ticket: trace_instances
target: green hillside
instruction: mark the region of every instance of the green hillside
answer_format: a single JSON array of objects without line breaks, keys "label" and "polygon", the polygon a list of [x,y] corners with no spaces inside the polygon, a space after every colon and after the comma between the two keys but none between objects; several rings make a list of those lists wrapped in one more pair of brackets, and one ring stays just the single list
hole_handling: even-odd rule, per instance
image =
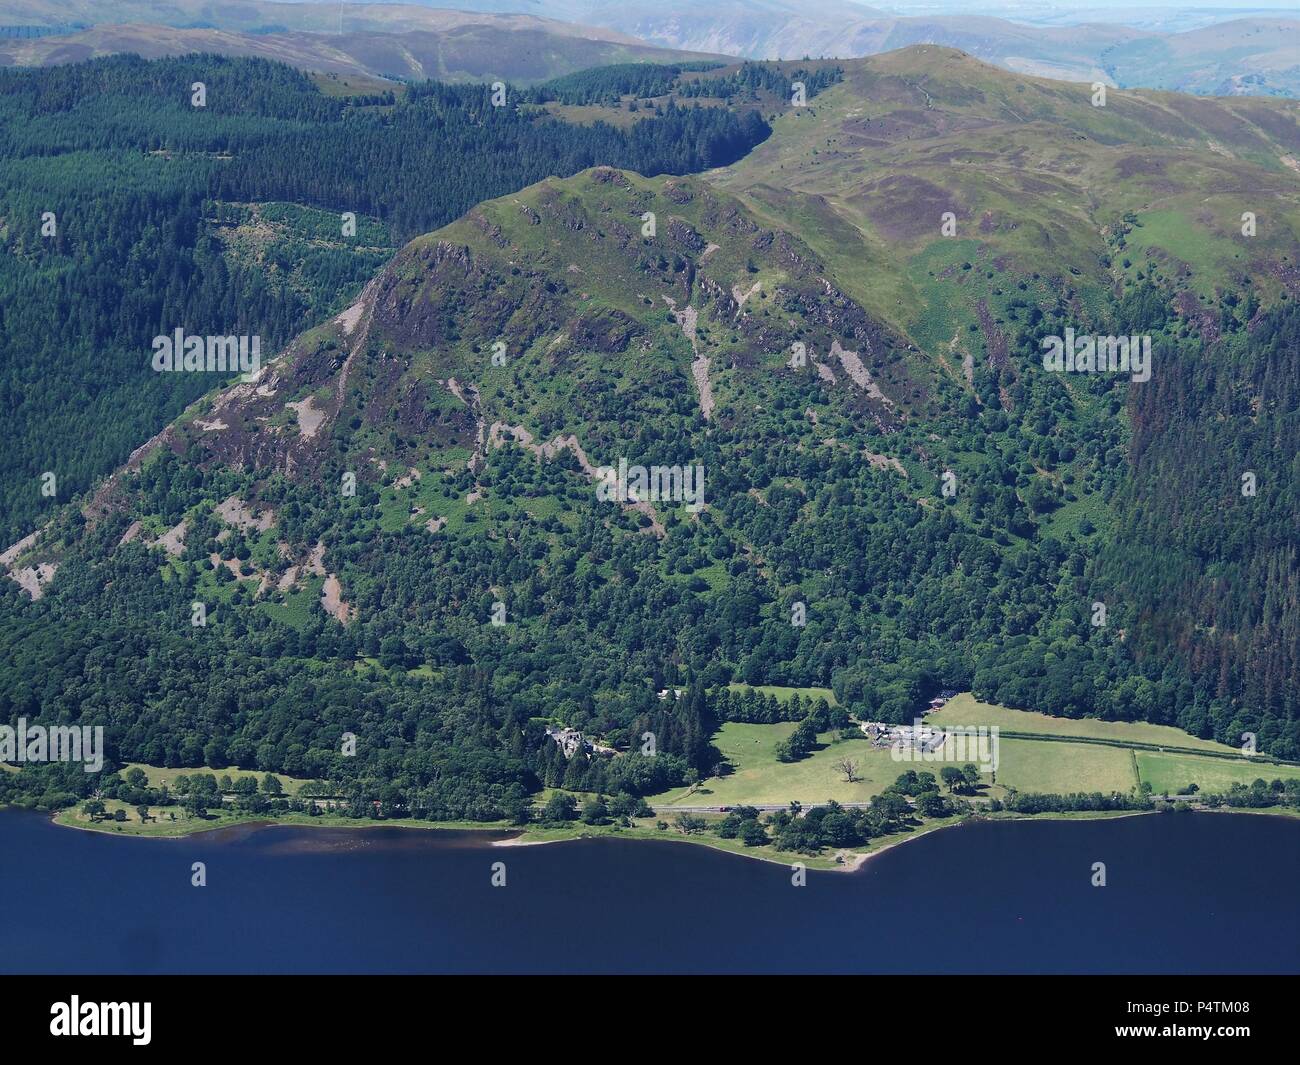
[{"label": "green hillside", "polygon": [[[933,48],[917,48],[831,70],[808,106],[777,117],[769,141],[759,118],[792,68],[742,68],[699,88],[730,107],[703,106],[630,128],[546,126],[572,153],[611,144],[662,162],[680,129],[694,132],[684,161],[749,156],[708,174],[642,176],[629,167],[590,166],[498,194],[401,248],[353,302],[295,337],[255,378],[206,394],[5,562],[14,577],[0,593],[0,700],[68,720],[103,719],[118,757],[154,766],[234,766],[330,782],[356,808],[471,821],[521,815],[541,789],[674,796],[715,775],[741,725],[826,733],[856,718],[908,723],[940,688],[1063,719],[1144,722],[1209,744],[1299,755],[1294,455],[1300,452],[1295,186],[1281,157],[1300,148],[1289,104],[1116,93],[1098,109],[1074,86],[1019,78]],[[1039,342],[1067,331],[1148,335],[1155,355],[1151,379],[1048,372]],[[1009,738],[1022,790],[1125,787],[1135,774],[1130,753],[1082,742],[1075,771],[1054,771],[1057,742]],[[230,218],[226,254],[255,262],[263,227],[281,224],[265,205]],[[537,133],[521,116],[497,118],[455,90],[427,88],[447,121],[464,106],[488,128]],[[563,86],[563,106],[626,107],[620,72],[599,93]],[[1249,202],[1263,223],[1253,245],[1230,235],[1228,205]],[[574,727],[599,746],[567,758],[546,725]],[[76,781],[23,771],[31,791],[61,797]],[[835,706],[780,697],[830,688]],[[938,230],[949,203],[958,217],[955,238]],[[1258,493],[1240,493],[1242,471],[1255,475]],[[611,469],[633,478],[610,495]]]},{"label": "green hillside", "polygon": [[[1094,106],[1092,87],[1017,75],[990,67],[956,50],[926,45],[843,64],[845,78],[805,109],[789,109],[777,119],[777,135],[735,165],[709,176],[772,223],[796,228],[836,268],[844,286],[869,308],[958,369],[965,354],[979,365],[996,356],[1016,303],[1029,291],[1059,293],[1082,311],[1099,311],[1105,293],[1150,279],[1176,293],[1186,327],[1206,339],[1215,337],[1223,299],[1235,299],[1245,286],[1266,304],[1296,290],[1295,251],[1300,242],[1299,109],[1294,103],[1247,98],[1209,99],[1146,91],[1108,90],[1105,106]],[[1256,235],[1242,236],[1242,213],[1256,214]],[[955,236],[941,231],[945,211],[954,214]]]}]

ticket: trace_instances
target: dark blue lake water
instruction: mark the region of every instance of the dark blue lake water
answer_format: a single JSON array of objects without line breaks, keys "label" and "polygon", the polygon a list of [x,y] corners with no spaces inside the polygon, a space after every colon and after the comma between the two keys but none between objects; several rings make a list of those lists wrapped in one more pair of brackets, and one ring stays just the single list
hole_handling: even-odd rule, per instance
[{"label": "dark blue lake water", "polygon": [[[1228,814],[1171,814],[1110,820],[976,823],[928,835],[882,854],[856,873],[809,873],[807,887],[793,887],[789,869],[685,844],[606,839],[499,849],[482,834],[391,829],[239,828],[178,840],[121,838],[60,828],[38,814],[0,812],[0,972],[272,972],[970,972],[1300,972],[1300,819]],[[206,862],[208,887],[191,887],[191,862]],[[491,886],[491,864],[506,862],[506,887]],[[1093,862],[1106,863],[1107,887],[1091,886]]]}]

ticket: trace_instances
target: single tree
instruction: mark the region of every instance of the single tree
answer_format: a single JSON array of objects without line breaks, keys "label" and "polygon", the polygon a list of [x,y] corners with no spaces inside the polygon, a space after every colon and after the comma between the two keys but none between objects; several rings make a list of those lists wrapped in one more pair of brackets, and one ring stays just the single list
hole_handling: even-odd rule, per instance
[{"label": "single tree", "polygon": [[684,834],[689,835],[703,830],[707,825],[705,819],[683,812],[677,814],[674,820],[676,827]]},{"label": "single tree", "polygon": [[544,822],[560,822],[572,820],[576,817],[577,802],[573,795],[562,792],[556,792],[550,797],[543,810],[541,818]]},{"label": "single tree", "polygon": [[846,756],[833,763],[833,768],[839,772],[844,774],[846,782],[853,783],[860,779],[857,775],[858,766],[858,762]]}]

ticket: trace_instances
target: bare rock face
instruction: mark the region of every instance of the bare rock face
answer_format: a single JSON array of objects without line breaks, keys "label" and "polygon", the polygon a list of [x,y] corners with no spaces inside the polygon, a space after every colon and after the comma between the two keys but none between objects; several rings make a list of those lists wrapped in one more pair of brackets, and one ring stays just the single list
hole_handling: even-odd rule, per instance
[{"label": "bare rock face", "polygon": [[674,242],[684,248],[693,252],[701,251],[706,247],[707,243],[701,235],[689,224],[676,219],[671,219],[667,228],[668,235]]},{"label": "bare rock face", "polygon": [[634,338],[644,333],[644,326],[629,315],[616,309],[608,309],[584,314],[566,324],[565,329],[572,345],[582,349],[606,353],[624,352]]}]

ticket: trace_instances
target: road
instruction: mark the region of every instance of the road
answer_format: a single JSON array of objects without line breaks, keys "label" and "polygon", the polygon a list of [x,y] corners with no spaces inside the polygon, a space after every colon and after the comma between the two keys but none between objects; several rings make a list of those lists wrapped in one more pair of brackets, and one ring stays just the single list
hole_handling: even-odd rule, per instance
[{"label": "road", "polygon": [[[712,805],[708,806],[696,806],[666,805],[655,808],[657,813],[681,812],[694,813],[721,813],[733,810],[738,806],[746,806],[762,812],[772,812],[790,809],[790,804],[760,804],[736,803],[729,806]],[[866,809],[871,807],[872,801],[861,801],[859,802],[839,802],[842,808],[857,808]],[[801,809],[805,812],[812,807],[828,805],[827,801],[800,803]],[[914,801],[908,797],[909,804],[914,805]]]},{"label": "road", "polygon": [[[736,803],[729,806],[715,805],[665,805],[656,807],[656,814],[663,814],[679,812],[700,814],[709,813],[724,813],[734,809],[738,806],[749,806],[761,812],[772,812],[789,809],[789,804],[758,804]],[[1166,797],[1161,795],[1151,797],[1159,801],[1195,802],[1202,797],[1198,795],[1170,795]],[[871,801],[839,802],[840,807],[849,809],[856,808],[866,809],[872,805]],[[955,796],[971,803],[979,804],[991,801],[987,796]],[[804,802],[800,804],[804,812],[813,807],[827,805],[826,800],[817,802]],[[915,806],[915,801],[908,796],[909,805]]]}]

